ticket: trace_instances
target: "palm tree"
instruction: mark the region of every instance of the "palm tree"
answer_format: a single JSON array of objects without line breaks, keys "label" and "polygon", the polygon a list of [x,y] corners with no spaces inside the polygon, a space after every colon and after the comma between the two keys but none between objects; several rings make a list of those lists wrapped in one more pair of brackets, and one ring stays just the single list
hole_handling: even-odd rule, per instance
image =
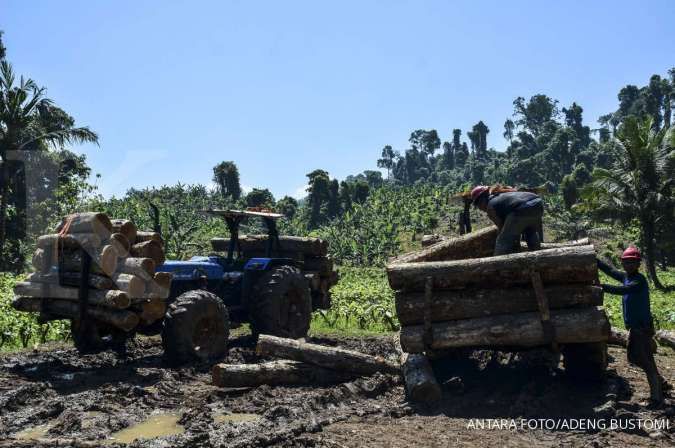
[{"label": "palm tree", "polygon": [[625,223],[637,220],[640,226],[640,243],[646,253],[648,274],[658,289],[666,289],[658,279],[655,266],[657,227],[672,218],[675,188],[675,135],[674,129],[654,131],[652,118],[641,120],[630,115],[624,121],[616,133],[617,142],[614,166],[610,169],[596,168],[593,172],[593,180],[584,191],[585,206],[598,216],[618,220]]},{"label": "palm tree", "polygon": [[74,127],[74,121],[54,104],[52,100],[45,97],[45,89],[40,87],[31,79],[21,78],[17,81],[11,64],[2,58],[0,64],[0,254],[3,254],[6,240],[6,225],[10,179],[13,174],[8,165],[8,158],[14,151],[33,151],[46,150],[50,147],[61,148],[67,144],[90,142],[98,144],[98,135],[86,127]]}]

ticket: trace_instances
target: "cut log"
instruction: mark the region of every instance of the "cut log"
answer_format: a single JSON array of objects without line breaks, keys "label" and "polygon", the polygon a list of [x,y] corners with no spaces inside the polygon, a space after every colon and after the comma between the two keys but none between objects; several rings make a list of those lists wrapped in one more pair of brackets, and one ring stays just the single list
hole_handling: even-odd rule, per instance
[{"label": "cut log", "polygon": [[675,349],[675,333],[671,331],[664,330],[660,330],[656,332],[655,337],[659,344],[667,346],[671,348],[671,349]]},{"label": "cut log", "polygon": [[628,332],[624,330],[615,327],[611,327],[609,336],[608,343],[609,344],[615,345],[623,347],[627,347],[628,337]]},{"label": "cut log", "polygon": [[303,270],[310,271],[314,271],[318,272],[322,276],[329,276],[332,271],[334,266],[333,260],[329,257],[306,257],[304,261]]},{"label": "cut log", "polygon": [[270,385],[325,385],[343,382],[353,379],[354,375],[347,374],[303,363],[290,361],[276,361],[257,364],[215,364],[212,369],[212,377],[214,385],[221,387],[253,387],[265,384]]},{"label": "cut log", "polygon": [[[14,294],[17,296],[36,297],[40,298],[42,297],[74,301],[79,301],[79,289],[75,287],[64,287],[57,284],[45,283],[23,282],[17,282],[14,287]],[[131,304],[128,294],[122,291],[116,290],[99,290],[93,289],[89,291],[89,298],[88,302],[93,305],[121,309],[127,308]]]},{"label": "cut log", "polygon": [[146,282],[141,278],[134,275],[122,273],[117,273],[112,275],[112,280],[119,290],[126,292],[130,298],[142,298],[146,291]]},{"label": "cut log", "polygon": [[38,248],[56,250],[60,248],[71,249],[76,249],[81,247],[90,248],[99,248],[102,243],[102,238],[98,234],[88,233],[78,233],[76,234],[65,234],[67,235],[51,234],[45,235],[38,237],[36,245]]},{"label": "cut log", "polygon": [[165,260],[165,256],[162,244],[154,240],[149,240],[144,242],[134,244],[131,248],[130,252],[133,257],[142,258],[150,258],[154,261],[156,266],[159,266],[163,264]]},{"label": "cut log", "polygon": [[[538,310],[536,297],[533,287],[523,286],[504,289],[482,289],[438,290],[432,292],[431,310],[430,314],[432,322],[438,322]],[[567,308],[577,306],[590,306],[603,305],[603,295],[602,288],[588,285],[551,285],[543,289],[549,300],[549,307],[553,309]],[[406,326],[424,323],[425,296],[423,292],[414,292],[396,291],[395,296],[396,311],[400,324]]]},{"label": "cut log", "polygon": [[590,283],[597,279],[597,264],[595,249],[591,245],[560,248],[482,258],[451,261],[396,264],[387,265],[387,271],[390,287],[395,290],[404,289],[408,291],[424,291],[425,277],[432,276],[434,289],[457,289],[469,287],[492,288],[504,288],[516,285],[525,285],[531,283],[530,272],[535,270],[540,273],[544,284],[561,283]]},{"label": "cut log", "polygon": [[428,358],[423,354],[414,354],[404,353],[401,358],[401,366],[406,388],[407,394],[411,401],[428,403],[437,401],[441,399],[442,395],[441,389],[435,377]]},{"label": "cut log", "polygon": [[120,233],[113,233],[108,241],[108,243],[115,249],[116,253],[119,258],[123,258],[128,257],[130,248],[130,244],[126,236]]},{"label": "cut log", "polygon": [[442,235],[436,234],[426,234],[428,235],[423,235],[421,242],[422,247],[428,247],[441,241],[448,239],[448,238]]},{"label": "cut log", "polygon": [[157,272],[154,276],[152,281],[148,285],[148,291],[153,294],[154,294],[163,299],[167,299],[170,293],[171,282],[174,274],[167,272]]},{"label": "cut log", "polygon": [[[542,328],[539,313],[533,312],[461,320],[431,324],[432,333],[429,348],[436,350],[457,347],[529,347],[542,346],[549,343]],[[551,321],[555,329],[556,343],[583,343],[608,341],[610,326],[604,309],[595,307],[576,309],[556,310],[551,313]],[[409,353],[420,353],[425,352],[424,325],[403,327],[401,331],[401,345],[403,350]]]},{"label": "cut log", "polygon": [[[279,239],[280,250],[286,252],[294,252],[314,256],[326,256],[328,251],[328,243],[318,238],[311,238],[291,236],[280,236]],[[267,235],[244,235],[239,237],[239,243],[240,247],[243,252],[265,252],[267,243]],[[227,251],[229,247],[230,238],[215,238],[211,240],[212,247],[214,251]]]},{"label": "cut log", "polygon": [[491,226],[457,237],[441,241],[418,251],[402,255],[390,260],[390,264],[411,263],[447,260],[459,260],[469,258],[489,257],[493,254],[496,241],[499,231],[496,226]]},{"label": "cut log", "polygon": [[[79,286],[81,278],[80,273],[70,272],[65,272],[60,275],[58,273],[42,274],[35,272],[33,272],[26,277],[25,281],[39,283],[49,283],[57,285],[60,284],[60,277],[65,281],[67,286]],[[101,290],[112,289],[113,283],[111,279],[102,275],[90,274],[89,279],[89,287]]]},{"label": "cut log", "polygon": [[[48,314],[60,316],[71,319],[78,318],[80,312],[78,303],[74,301],[55,299],[47,299],[32,297],[16,297],[12,303],[12,307],[18,311],[31,312],[44,312]],[[131,331],[139,324],[139,316],[131,311],[110,309],[101,307],[89,307],[87,310],[88,315],[95,319],[113,326],[127,332]]]},{"label": "cut log", "polygon": [[[110,276],[115,271],[118,258],[117,253],[111,245],[105,245],[100,251],[100,253],[90,253],[92,260],[91,272],[98,274],[103,273]],[[47,273],[54,267],[59,267],[58,258],[53,255],[52,251],[48,249],[38,248],[35,252],[32,259],[32,265],[37,272],[43,273]],[[66,272],[79,272],[81,269],[81,254],[78,249],[73,251],[64,251],[63,256],[63,270]]]},{"label": "cut log", "polygon": [[261,356],[269,356],[303,362],[338,371],[364,375],[370,375],[377,372],[396,374],[400,373],[400,366],[382,358],[368,355],[354,351],[308,343],[297,340],[277,337],[268,335],[259,335],[256,351]]},{"label": "cut log", "polygon": [[136,225],[132,221],[124,219],[112,219],[111,221],[113,233],[119,233],[125,236],[129,244],[133,244],[137,242],[137,234],[138,230]]},{"label": "cut log", "polygon": [[59,233],[69,234],[80,233],[93,233],[98,235],[103,239],[107,239],[112,232],[112,224],[106,213],[90,212],[78,213],[70,215],[63,219],[61,223],[56,230]]},{"label": "cut log", "polygon": [[52,253],[53,253],[51,248],[37,248],[32,256],[31,263],[36,272],[43,274],[49,273],[52,263]]},{"label": "cut log", "polygon": [[[590,244],[589,238],[581,238],[583,239],[560,242],[541,243],[541,248],[544,249],[558,248],[562,247],[581,246],[585,246]],[[521,247],[527,249],[526,243],[521,243]]]},{"label": "cut log", "polygon": [[149,325],[163,318],[167,309],[167,305],[165,299],[151,293],[146,298],[140,299],[133,299],[132,309],[140,311],[139,316],[142,325]]},{"label": "cut log", "polygon": [[118,263],[117,272],[135,275],[140,277],[146,281],[151,281],[155,273],[156,266],[154,261],[149,258],[138,258],[130,257],[128,258],[120,259]]},{"label": "cut log", "polygon": [[163,245],[163,241],[160,234],[156,232],[143,231],[139,231],[137,232],[136,241],[134,242],[139,243],[144,242],[152,240],[157,242]]}]

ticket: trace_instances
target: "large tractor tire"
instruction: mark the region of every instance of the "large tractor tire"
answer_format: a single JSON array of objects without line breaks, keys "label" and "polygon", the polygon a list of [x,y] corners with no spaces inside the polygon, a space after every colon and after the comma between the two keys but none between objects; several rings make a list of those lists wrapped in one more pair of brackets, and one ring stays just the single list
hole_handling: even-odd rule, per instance
[{"label": "large tractor tire", "polygon": [[192,290],[182,294],[169,306],[163,322],[162,341],[165,357],[170,364],[177,365],[193,361],[202,362],[219,358],[226,354],[229,334],[229,315],[226,307],[219,297],[205,290]]},{"label": "large tractor tire", "polygon": [[123,351],[126,347],[126,340],[134,335],[127,333],[119,329],[104,325],[95,321],[88,322],[86,330],[83,333],[80,328],[80,323],[79,319],[71,319],[71,335],[75,347],[79,353],[91,353],[101,351],[107,349],[112,349],[118,351]]},{"label": "large tractor tire", "polygon": [[595,343],[573,344],[567,344],[562,348],[563,364],[567,375],[575,379],[598,381],[604,377],[608,364],[607,344],[603,342]]},{"label": "large tractor tire", "polygon": [[252,292],[250,313],[251,317],[251,326],[254,336],[265,334],[296,339],[306,336],[310,326],[312,307],[312,302],[309,284],[300,270],[291,266],[279,266],[270,270],[262,276],[254,287]]}]

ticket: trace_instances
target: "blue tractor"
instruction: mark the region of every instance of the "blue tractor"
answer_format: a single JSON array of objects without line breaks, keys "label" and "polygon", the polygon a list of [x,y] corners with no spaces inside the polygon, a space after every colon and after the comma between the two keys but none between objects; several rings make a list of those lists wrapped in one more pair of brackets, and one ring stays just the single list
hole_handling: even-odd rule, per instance
[{"label": "blue tractor", "polygon": [[[308,331],[313,307],[310,283],[303,272],[302,263],[291,258],[275,258],[272,254],[282,254],[276,222],[282,215],[265,211],[209,210],[206,214],[224,218],[230,234],[226,256],[198,256],[186,261],[166,261],[157,271],[171,272],[173,277],[166,316],[154,332],[161,331],[166,358],[171,362],[176,363],[217,358],[225,354],[231,323],[250,322],[252,334],[268,334],[292,338],[304,337]],[[245,218],[261,218],[267,230],[266,252],[264,257],[256,258],[241,257],[239,247],[239,226]]]}]

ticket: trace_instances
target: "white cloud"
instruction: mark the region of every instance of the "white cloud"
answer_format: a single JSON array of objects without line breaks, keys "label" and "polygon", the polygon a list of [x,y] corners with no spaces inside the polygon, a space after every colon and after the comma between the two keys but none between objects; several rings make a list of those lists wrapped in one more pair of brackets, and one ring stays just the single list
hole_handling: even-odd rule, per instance
[{"label": "white cloud", "polygon": [[307,192],[308,187],[309,189],[309,184],[298,187],[289,195],[292,197],[296,199],[301,199],[306,197],[308,193]]}]

